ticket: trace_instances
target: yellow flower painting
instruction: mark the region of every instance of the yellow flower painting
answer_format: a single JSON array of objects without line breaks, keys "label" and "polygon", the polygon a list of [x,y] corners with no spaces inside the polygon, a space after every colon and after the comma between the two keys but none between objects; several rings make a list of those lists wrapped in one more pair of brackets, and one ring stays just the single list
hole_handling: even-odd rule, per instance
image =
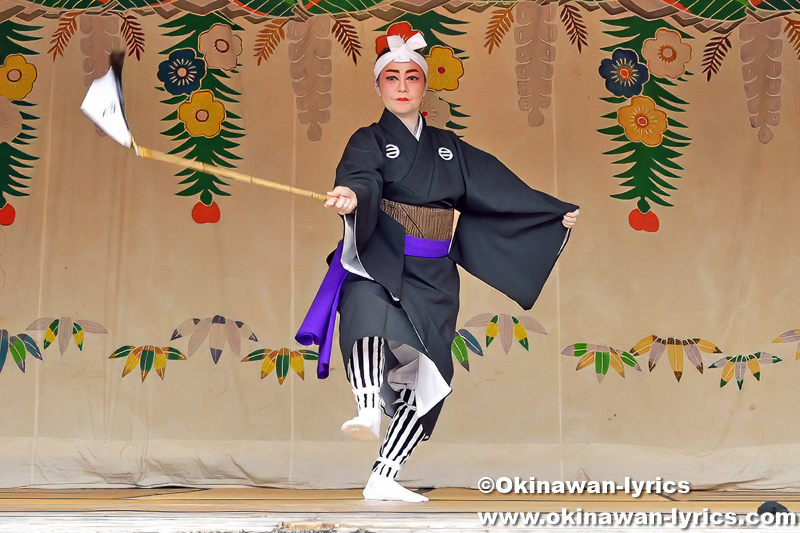
[{"label": "yellow flower painting", "polygon": [[12,101],[24,99],[32,90],[33,84],[37,77],[37,72],[35,66],[27,62],[22,55],[14,54],[7,57],[5,62],[0,69],[0,95],[4,96]]},{"label": "yellow flower painting", "polygon": [[180,105],[179,110],[179,118],[184,124],[189,134],[196,137],[203,136],[210,138],[214,137],[220,133],[222,123],[225,119],[226,115],[225,109],[222,103],[215,100],[211,91],[207,90],[202,90],[194,93],[189,101]]},{"label": "yellow flower painting", "polygon": [[438,46],[434,46],[431,50],[430,54],[426,59],[429,67],[428,74],[428,87],[433,90],[437,91],[442,90],[454,90],[458,88],[459,80],[464,74],[463,64],[460,59],[455,58],[453,48]]},{"label": "yellow flower painting", "polygon": [[636,96],[631,99],[631,105],[620,108],[617,114],[619,123],[624,129],[626,135],[631,141],[641,142],[647,146],[654,147],[660,145],[663,139],[663,134],[668,128],[666,112],[656,109],[655,103],[651,98],[644,96]]}]

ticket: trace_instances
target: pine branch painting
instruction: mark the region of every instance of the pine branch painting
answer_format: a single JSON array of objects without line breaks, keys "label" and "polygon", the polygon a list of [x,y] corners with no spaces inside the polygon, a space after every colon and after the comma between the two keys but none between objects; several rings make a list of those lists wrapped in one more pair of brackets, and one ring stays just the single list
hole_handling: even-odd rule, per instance
[{"label": "pine branch painting", "polygon": [[289,19],[280,19],[269,21],[257,34],[254,50],[254,55],[257,59],[257,65],[260,65],[262,61],[266,61],[273,54],[280,43],[286,36],[284,28]]},{"label": "pine branch painting", "polygon": [[712,76],[718,74],[722,61],[731,47],[730,38],[729,40],[730,33],[723,36],[713,37],[706,46],[703,54],[702,69],[703,73],[706,74],[707,81],[711,80]]},{"label": "pine branch painting", "polygon": [[141,60],[141,56],[144,51],[144,34],[141,25],[133,14],[121,16],[122,20],[121,30],[126,42],[129,56],[135,56],[137,60]]},{"label": "pine branch painting", "polygon": [[53,54],[53,62],[59,56],[63,56],[64,51],[77,28],[77,19],[81,14],[80,10],[76,12],[66,12],[61,15],[57,29],[54,33],[50,43],[51,46],[47,54]]},{"label": "pine branch painting", "polygon": [[784,31],[789,40],[790,43],[792,43],[796,55],[799,60],[800,58],[800,21],[788,18],[786,18],[787,23],[784,29]]},{"label": "pine branch painting", "polygon": [[356,65],[361,52],[361,45],[359,41],[358,34],[356,30],[347,18],[335,19],[331,30],[337,40],[342,46],[345,52],[353,61]]},{"label": "pine branch painting", "polygon": [[512,4],[510,7],[495,10],[487,28],[484,47],[488,48],[488,53],[491,54],[494,48],[499,47],[505,35],[509,30],[514,22],[514,17],[513,10],[516,4]]},{"label": "pine branch painting", "polygon": [[561,8],[560,17],[570,39],[570,43],[576,46],[580,53],[583,47],[588,46],[588,32],[581,15],[579,8],[572,4],[568,3],[564,3]]}]

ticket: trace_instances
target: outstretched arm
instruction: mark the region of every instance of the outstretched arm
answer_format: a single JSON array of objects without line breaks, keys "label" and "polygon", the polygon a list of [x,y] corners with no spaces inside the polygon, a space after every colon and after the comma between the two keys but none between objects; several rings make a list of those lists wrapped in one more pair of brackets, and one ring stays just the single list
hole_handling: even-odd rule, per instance
[{"label": "outstretched arm", "polygon": [[572,228],[576,222],[578,217],[580,213],[579,209],[565,214],[562,221],[563,226],[567,228]]},{"label": "outstretched arm", "polygon": [[331,191],[327,192],[328,198],[324,204],[325,208],[330,208],[339,215],[344,215],[352,213],[357,208],[357,198],[354,192],[349,187],[343,186],[337,186]]},{"label": "outstretched arm", "polygon": [[571,226],[575,223],[579,206],[562,201],[543,192],[533,190],[493,156],[459,140],[459,154],[466,193],[457,206],[461,213],[459,218],[449,256],[467,271],[515,300],[525,309],[530,309],[538,297],[563,248]]}]

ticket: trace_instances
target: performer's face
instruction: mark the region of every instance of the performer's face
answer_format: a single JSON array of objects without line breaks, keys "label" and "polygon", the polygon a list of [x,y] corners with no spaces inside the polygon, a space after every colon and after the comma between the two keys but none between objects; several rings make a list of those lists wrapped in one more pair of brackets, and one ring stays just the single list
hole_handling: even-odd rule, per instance
[{"label": "performer's face", "polygon": [[386,109],[401,118],[412,118],[417,115],[426,90],[426,82],[424,74],[420,66],[413,62],[391,62],[382,71],[376,82],[376,89],[381,98]]}]

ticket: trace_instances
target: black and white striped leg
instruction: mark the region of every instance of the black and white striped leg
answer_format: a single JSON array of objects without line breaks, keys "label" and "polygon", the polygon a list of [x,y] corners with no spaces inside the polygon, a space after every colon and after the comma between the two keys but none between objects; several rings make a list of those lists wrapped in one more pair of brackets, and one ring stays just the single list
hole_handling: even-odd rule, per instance
[{"label": "black and white striped leg", "polygon": [[358,406],[358,415],[354,418],[345,422],[340,429],[349,437],[366,441],[379,441],[381,420],[380,397],[380,390],[383,379],[384,353],[384,340],[379,337],[366,337],[356,341],[353,347],[352,355],[347,365],[347,375]]},{"label": "black and white striped leg", "polygon": [[364,337],[354,343],[352,354],[347,366],[347,376],[356,400],[359,411],[380,407],[380,390],[383,380],[384,352],[384,340],[380,337]]},{"label": "black and white striped leg", "polygon": [[379,456],[373,467],[373,473],[394,480],[404,464],[424,435],[423,427],[418,418],[414,397],[414,391],[410,389],[403,389],[400,393],[399,405],[393,417],[380,450]]}]

